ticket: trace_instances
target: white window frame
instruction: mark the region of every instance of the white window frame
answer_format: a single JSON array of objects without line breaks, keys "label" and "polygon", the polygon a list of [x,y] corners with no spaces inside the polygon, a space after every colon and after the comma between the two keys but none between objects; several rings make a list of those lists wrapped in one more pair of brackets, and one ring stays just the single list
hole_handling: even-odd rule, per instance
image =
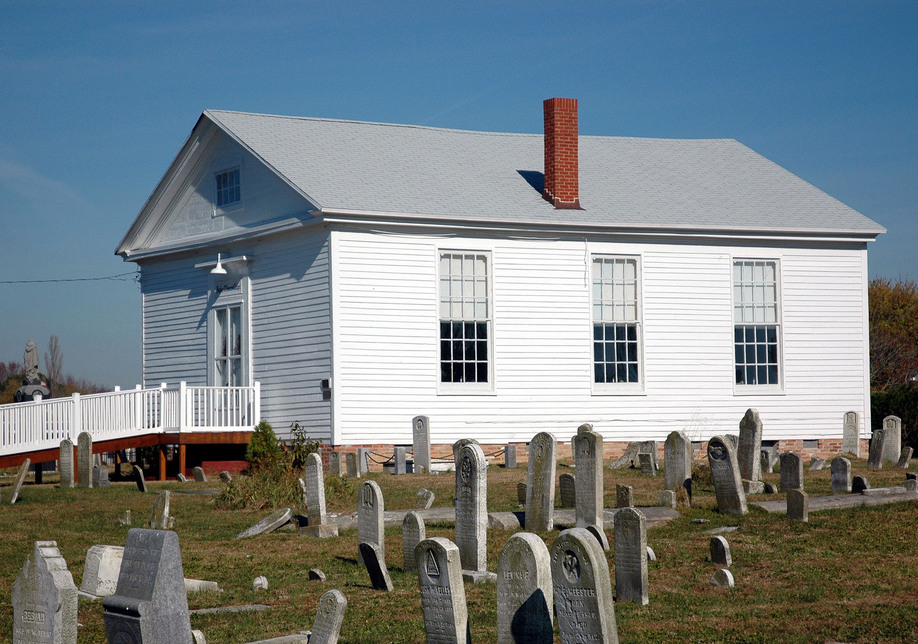
[{"label": "white window frame", "polygon": [[207,386],[230,386],[218,382],[217,360],[222,360],[218,346],[220,340],[217,336],[219,312],[238,306],[240,313],[241,348],[240,353],[240,381],[232,386],[252,386],[251,325],[250,279],[246,276],[228,275],[224,276],[211,276],[211,293],[207,315]]},{"label": "white window frame", "polygon": [[[471,248],[439,248],[436,255],[437,287],[437,370],[438,394],[479,394],[494,392],[494,317],[493,294],[493,265],[491,251]],[[442,335],[442,324],[455,322],[465,324],[485,324],[486,336],[487,364],[486,368],[487,382],[456,382],[443,380],[443,342],[453,342],[457,340],[443,340]],[[471,302],[465,293],[444,293],[444,288],[455,288],[455,284],[449,275],[443,276],[443,257],[456,258],[483,258],[485,267],[484,304],[486,309],[482,317],[480,310],[474,311],[476,302],[474,296],[479,294],[473,291]],[[457,304],[461,308],[473,307],[472,315],[464,315],[456,316],[452,314]],[[447,306],[451,309],[448,315],[444,315]],[[471,280],[474,284],[475,274]]]},{"label": "white window frame", "polygon": [[[783,394],[785,380],[783,355],[784,333],[782,295],[782,263],[779,257],[731,256],[730,269],[732,331],[731,335],[732,375],[736,395]],[[756,367],[756,381],[760,376],[759,364],[765,369],[767,381],[768,367],[772,363],[768,355],[768,345],[774,345],[774,376],[778,382],[755,383],[737,382],[737,369],[752,366]],[[737,335],[739,327],[743,327],[743,362],[737,361]],[[764,267],[770,264],[774,267],[774,282],[768,280]],[[744,272],[737,284],[737,266],[743,270],[747,268],[752,272],[751,276]],[[762,280],[755,272],[756,265],[763,265]],[[755,354],[751,363],[745,358],[750,350]],[[767,335],[770,327],[774,328],[774,342]],[[750,328],[755,336],[746,341]],[[773,302],[770,298],[769,288],[773,288]],[[765,351],[764,361],[760,354]]]},{"label": "white window frame", "polygon": [[[594,394],[610,395],[623,394],[644,394],[646,364],[644,359],[643,322],[643,275],[641,255],[599,252],[590,254],[589,259],[588,274],[590,310],[589,319],[590,375],[591,387]],[[637,381],[632,381],[597,382],[596,324],[611,325],[633,325],[637,370]],[[598,283],[595,277],[595,267],[602,262],[633,262],[635,270],[634,283],[634,314],[629,316],[625,311],[621,316],[612,315],[610,320],[605,314],[606,306],[602,303],[607,300],[602,292],[603,280],[601,274]],[[627,304],[615,297],[616,305],[627,311]],[[623,318],[617,321],[616,317]]]},{"label": "white window frame", "polygon": [[[243,177],[242,162],[226,165],[221,165],[218,170],[212,171],[211,182],[213,193],[213,216],[216,217],[238,209],[242,207],[244,196],[242,188],[243,182]],[[220,191],[218,187],[218,177],[234,172],[236,173],[238,177],[238,186],[239,198],[235,201],[220,205],[218,204]]]}]

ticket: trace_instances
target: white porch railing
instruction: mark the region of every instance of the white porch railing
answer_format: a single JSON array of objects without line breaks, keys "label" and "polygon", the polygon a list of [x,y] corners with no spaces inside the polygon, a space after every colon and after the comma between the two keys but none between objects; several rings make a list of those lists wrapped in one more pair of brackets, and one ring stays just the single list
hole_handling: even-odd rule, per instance
[{"label": "white porch railing", "polygon": [[178,387],[169,387],[164,383],[160,387],[86,395],[75,394],[69,398],[0,405],[0,456],[41,450],[58,448],[61,441],[68,438],[76,444],[78,435],[84,431],[89,432],[95,441],[123,438],[153,433],[245,431],[252,429],[260,420],[260,385],[257,381],[252,387],[191,387],[182,382]]}]

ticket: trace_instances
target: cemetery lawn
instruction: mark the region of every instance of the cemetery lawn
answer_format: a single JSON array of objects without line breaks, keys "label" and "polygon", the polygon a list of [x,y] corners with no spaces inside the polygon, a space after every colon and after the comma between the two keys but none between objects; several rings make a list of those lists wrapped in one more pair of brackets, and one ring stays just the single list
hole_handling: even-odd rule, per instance
[{"label": "cemetery lawn", "polygon": [[[751,507],[745,518],[718,514],[711,484],[696,485],[694,508],[680,506],[681,518],[648,529],[647,541],[658,559],[649,566],[649,606],[615,603],[619,637],[622,644],[660,642],[718,643],[906,642],[918,639],[918,501],[812,513],[805,524]],[[55,540],[79,588],[87,550],[95,544],[124,545],[128,528],[117,523],[126,510],[132,510],[132,528],[148,523],[156,492],[168,488],[186,577],[218,582],[223,591],[189,594],[190,609],[255,604],[270,605],[267,611],[192,615],[192,628],[202,630],[210,644],[245,643],[311,629],[319,596],[331,588],[341,589],[348,601],[340,639],[341,644],[426,642],[416,571],[402,571],[401,526],[386,529],[386,554],[395,592],[372,591],[366,570],[356,564],[357,527],[330,539],[301,538],[292,526],[242,541],[233,537],[271,512],[215,509],[212,496],[177,492],[221,487],[219,479],[204,483],[148,482],[151,493],[140,494],[133,483],[115,483],[105,489],[59,489],[55,482],[24,486],[15,507],[8,505],[10,477],[2,477],[4,502],[0,507],[0,641],[10,641],[13,619],[11,588],[36,540]],[[381,485],[387,510],[415,508],[418,488],[427,487],[436,493],[435,507],[451,505],[454,494],[454,474],[397,476],[370,474]],[[466,585],[472,643],[494,642],[496,623],[495,585]],[[635,506],[655,505],[664,478],[643,477],[639,470],[605,470],[606,507],[614,505],[616,484],[633,485]],[[511,470],[492,465],[488,470],[488,511],[518,511],[516,483],[526,481],[526,466]],[[724,535],[731,547],[736,589],[717,590],[708,583],[717,567],[709,561],[709,529],[737,525],[739,529]],[[360,481],[325,478],[328,513],[354,513]],[[101,602],[79,601],[79,644],[105,643]],[[867,470],[865,460],[852,460],[853,474],[867,477],[873,488],[900,484],[906,476],[901,469]],[[818,472],[803,472],[809,497],[830,494],[829,468]],[[501,548],[514,531],[493,529],[488,533],[488,569],[495,571]],[[427,536],[454,537],[452,524],[427,524]],[[308,570],[317,567],[325,572],[328,581],[308,581]],[[264,574],[269,590],[252,590],[253,579]],[[550,547],[558,531],[540,533]],[[751,501],[784,498],[780,495],[750,497]],[[779,474],[764,474],[766,480],[778,484]],[[556,473],[573,472],[561,462]],[[609,568],[614,571],[614,556],[608,552]]]}]

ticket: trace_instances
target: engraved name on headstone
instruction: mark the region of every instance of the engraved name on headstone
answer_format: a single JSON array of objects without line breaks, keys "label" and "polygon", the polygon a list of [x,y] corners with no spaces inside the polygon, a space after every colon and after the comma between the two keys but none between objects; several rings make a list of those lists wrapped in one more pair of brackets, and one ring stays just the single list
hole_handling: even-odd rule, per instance
[{"label": "engraved name on headstone", "polygon": [[710,438],[708,445],[708,459],[714,484],[718,509],[724,514],[743,515],[748,512],[745,494],[734,449],[732,443],[719,436]]},{"label": "engraved name on headstone", "polygon": [[77,644],[77,588],[55,541],[36,541],[30,554],[12,586],[13,644]]},{"label": "engraved name on headstone", "polygon": [[429,420],[427,416],[419,415],[412,419],[413,435],[413,454],[414,466],[413,473],[417,474],[426,473],[430,473],[431,465],[431,443],[429,425]]},{"label": "engraved name on headstone", "polygon": [[528,532],[520,532],[511,536],[505,544],[498,560],[497,587],[497,644],[516,644],[520,643],[549,644],[553,643],[553,590],[550,555],[544,541],[536,535]]},{"label": "engraved name on headstone", "polygon": [[415,550],[427,644],[466,644],[471,642],[468,627],[468,617],[464,585],[461,573],[460,554],[457,545],[441,536],[422,540]]},{"label": "engraved name on headstone", "polygon": [[554,523],[554,508],[557,441],[554,436],[547,432],[540,432],[533,437],[529,444],[528,453],[528,468],[525,524],[526,530],[533,532],[543,532],[553,529]]},{"label": "engraved name on headstone", "polygon": [[623,508],[616,513],[614,521],[614,549],[616,596],[617,601],[627,601],[643,605],[649,604],[646,528],[646,519],[641,512],[633,508]]}]

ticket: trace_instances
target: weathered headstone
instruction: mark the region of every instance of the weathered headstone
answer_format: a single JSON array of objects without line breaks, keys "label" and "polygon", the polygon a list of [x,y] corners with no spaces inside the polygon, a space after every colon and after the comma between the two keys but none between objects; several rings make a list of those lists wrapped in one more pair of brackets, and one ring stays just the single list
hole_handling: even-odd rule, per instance
[{"label": "weathered headstone", "polygon": [[849,411],[844,414],[843,427],[842,452],[852,454],[856,457],[860,457],[859,414],[854,411]]},{"label": "weathered headstone", "polygon": [[851,492],[852,486],[852,480],[851,463],[847,458],[839,456],[832,460],[830,468],[831,474],[831,488],[833,492],[843,492],[847,493]]},{"label": "weathered headstone", "polygon": [[219,473],[219,477],[221,481],[228,484],[232,481],[232,476],[228,470],[224,470]]},{"label": "weathered headstone", "polygon": [[123,556],[124,548],[119,546],[103,545],[93,545],[87,552],[80,589],[80,592],[96,597],[104,597],[115,593]]},{"label": "weathered headstone", "polygon": [[342,453],[338,451],[331,451],[329,454],[329,475],[335,477],[341,477],[343,474]]},{"label": "weathered headstone", "polygon": [[614,523],[614,551],[616,590],[616,600],[633,602],[643,606],[649,604],[646,528],[646,519],[641,512],[633,508],[623,508],[616,513]]},{"label": "weathered headstone", "polygon": [[868,481],[865,477],[861,476],[854,476],[852,480],[852,493],[862,493],[866,490],[870,490],[870,485]]},{"label": "weathered headstone", "polygon": [[163,530],[167,530],[172,528],[174,524],[174,518],[170,516],[170,491],[166,490],[157,494],[152,510],[151,519],[149,526],[152,529]]},{"label": "weathered headstone", "polygon": [[678,491],[683,485],[684,481],[691,478],[692,456],[692,447],[691,442],[683,432],[673,431],[668,436],[664,444],[664,489]]},{"label": "weathered headstone", "polygon": [[236,539],[248,538],[273,531],[291,521],[293,514],[291,508],[284,508],[273,512],[263,519],[259,521],[242,532],[236,535]]},{"label": "weathered headstone", "polygon": [[77,644],[77,588],[55,541],[36,541],[31,553],[13,584],[12,593],[13,623],[13,644]]},{"label": "weathered headstone", "polygon": [[612,462],[609,466],[610,469],[622,469],[637,466],[639,453],[650,453],[656,466],[656,441],[638,441],[629,443],[623,455]]},{"label": "weathered headstone", "polygon": [[707,449],[709,465],[714,483],[716,499],[719,511],[726,514],[743,515],[748,511],[745,494],[733,446],[730,442],[719,436],[715,436],[709,440]]},{"label": "weathered headstone", "polygon": [[116,593],[103,599],[105,625],[108,641],[113,643],[172,644],[190,642],[192,637],[178,537],[173,531],[136,529],[128,531]]},{"label": "weathered headstone", "polygon": [[802,458],[798,454],[791,452],[785,452],[780,455],[780,491],[785,492],[791,489],[803,489],[803,465]]},{"label": "weathered headstone", "polygon": [[195,482],[207,482],[207,477],[202,467],[197,466],[192,469],[193,474],[193,478]]},{"label": "weathered headstone", "polygon": [[64,439],[60,444],[59,453],[59,462],[60,488],[74,488],[74,449],[73,442],[68,439]]},{"label": "weathered headstone", "polygon": [[308,573],[308,579],[311,581],[326,581],[327,577],[325,573],[319,568],[311,568]]},{"label": "weathered headstone", "polygon": [[504,545],[498,561],[497,586],[497,644],[531,643],[536,644],[551,644],[553,640],[553,590],[550,554],[543,540],[536,535],[528,532],[514,533]]},{"label": "weathered headstone", "polygon": [[724,537],[719,535],[711,537],[709,546],[710,558],[713,563],[727,567],[732,566],[732,558],[729,544]]},{"label": "weathered headstone", "polygon": [[269,582],[265,576],[259,576],[253,579],[253,590],[268,590],[269,586]]},{"label": "weathered headstone", "polygon": [[616,484],[616,507],[621,508],[634,507],[633,496],[633,487],[631,486],[620,484]]},{"label": "weathered headstone", "polygon": [[907,446],[902,448],[899,460],[897,464],[897,468],[904,469],[908,469],[913,453],[913,447]]},{"label": "weathered headstone", "polygon": [[525,506],[528,492],[526,483],[517,483],[517,499],[519,504]]},{"label": "weathered headstone", "polygon": [[349,478],[360,478],[361,474],[358,462],[357,455],[352,452],[346,454],[345,457],[346,473]]},{"label": "weathered headstone", "polygon": [[[585,528],[589,526],[597,526],[601,535],[603,531],[604,490],[603,477],[603,439],[601,435],[590,430],[582,431],[578,430],[572,441],[574,447],[576,487],[577,491],[575,512],[576,520],[576,527]],[[604,550],[608,550],[608,542],[601,544]]]},{"label": "weathered headstone", "polygon": [[907,492],[918,492],[918,480],[914,479],[908,479],[904,481],[902,487]]},{"label": "weathered headstone", "polygon": [[513,469],[517,467],[517,445],[507,445],[504,450],[504,467],[508,469]]},{"label": "weathered headstone", "polygon": [[300,535],[323,538],[338,536],[338,527],[326,522],[326,514],[324,480],[322,461],[318,453],[313,452],[307,455],[304,470],[304,480],[306,484],[307,510],[307,526],[300,526]]},{"label": "weathered headstone", "polygon": [[825,460],[814,456],[810,463],[809,471],[819,471],[825,468],[826,462]]},{"label": "weathered headstone", "polygon": [[14,479],[9,504],[15,504],[18,499],[18,496],[25,479],[27,475],[30,464],[30,459],[26,458],[20,467]]},{"label": "weathered headstone", "polygon": [[576,502],[576,487],[574,475],[566,472],[561,474],[559,478],[560,498],[560,505],[564,508],[571,508],[575,506]]},{"label": "weathered headstone", "polygon": [[662,490],[658,496],[658,504],[663,507],[675,508],[677,503],[677,498],[676,493],[672,490]]},{"label": "weathered headstone", "polygon": [[417,474],[426,473],[430,473],[431,465],[431,443],[429,425],[429,420],[427,416],[419,415],[412,420],[413,434],[413,456],[414,466],[413,473]]},{"label": "weathered headstone", "polygon": [[487,509],[487,464],[483,452],[477,443],[470,443],[460,449],[456,462],[455,492],[456,506],[456,521],[455,542],[459,550],[463,571],[486,572]]},{"label": "weathered headstone", "polygon": [[77,443],[78,447],[77,463],[78,467],[78,487],[83,488],[92,488],[92,482],[91,476],[92,470],[92,436],[87,432],[80,432]]},{"label": "weathered headstone", "polygon": [[407,473],[407,466],[406,447],[394,447],[394,457],[393,455],[394,465],[393,474],[398,475],[403,475]]},{"label": "weathered headstone", "polygon": [[639,453],[638,456],[641,471],[644,476],[653,477],[656,475],[656,471],[654,467],[653,462],[649,453]]},{"label": "weathered headstone", "polygon": [[432,506],[435,499],[435,495],[434,492],[426,488],[422,488],[417,494],[418,499],[417,508],[420,509],[430,509]]},{"label": "weathered headstone", "polygon": [[347,604],[347,599],[339,590],[333,589],[324,593],[319,600],[312,631],[309,637],[309,644],[337,644]]},{"label": "weathered headstone", "polygon": [[763,492],[767,494],[773,494],[777,493],[778,489],[774,483],[766,481],[763,487]]},{"label": "weathered headstone", "polygon": [[654,550],[649,546],[647,546],[646,551],[646,556],[648,564],[651,562],[655,562],[657,559]]},{"label": "weathered headstone", "polygon": [[724,434],[722,437],[733,446],[735,452],[739,447],[739,438],[738,434]]},{"label": "weathered headstone", "polygon": [[108,467],[98,466],[93,466],[92,471],[92,487],[110,487],[109,472]]},{"label": "weathered headstone", "polygon": [[873,469],[882,469],[883,457],[885,451],[886,433],[884,429],[878,429],[873,431],[869,446],[867,467]]},{"label": "weathered headstone", "polygon": [[808,522],[808,496],[803,490],[793,489],[787,491],[787,497],[786,501],[787,507],[787,516],[789,519]]},{"label": "weathered headstone", "polygon": [[138,489],[141,493],[147,493],[147,488],[143,471],[138,465],[133,465],[134,478]]},{"label": "weathered headstone", "polygon": [[463,438],[454,442],[453,447],[453,456],[454,462],[458,459],[458,455],[461,448],[468,444],[475,444],[480,446],[479,442],[475,439],[469,438]]},{"label": "weathered headstone", "polygon": [[[358,543],[370,543],[378,546],[381,558],[385,561],[384,520],[384,501],[381,489],[375,481],[368,480],[360,484],[357,513],[358,535]],[[362,549],[358,554],[362,555]]]},{"label": "weathered headstone", "polygon": [[306,486],[304,479],[300,477],[298,480],[298,484],[300,489],[300,493],[301,503],[302,507],[308,507],[307,495],[307,491]]},{"label": "weathered headstone", "polygon": [[883,427],[885,434],[885,438],[883,446],[883,454],[882,458],[884,462],[898,463],[901,452],[902,442],[901,419],[896,416],[891,415],[884,418],[883,423]]},{"label": "weathered headstone", "polygon": [[739,443],[737,453],[737,457],[741,478],[750,481],[757,481],[761,480],[760,455],[762,440],[762,423],[757,410],[750,408],[746,412],[739,424]]},{"label": "weathered headstone", "polygon": [[770,474],[774,473],[774,466],[778,459],[774,449],[770,448],[761,450],[761,472]]},{"label": "weathered headstone", "polygon": [[417,545],[426,538],[426,527],[423,519],[417,512],[411,511],[405,514],[402,524],[403,558],[403,570],[408,571],[413,571],[417,569],[414,552]]},{"label": "weathered headstone", "polygon": [[528,452],[528,469],[525,526],[527,531],[534,532],[542,532],[552,530],[554,525],[554,509],[557,442],[554,436],[547,432],[540,432],[533,437],[529,444]]},{"label": "weathered headstone", "polygon": [[551,550],[551,566],[557,621],[562,643],[595,642],[606,644],[618,644],[618,638],[610,576],[607,560],[596,538],[583,528],[573,528],[562,531],[553,543]]},{"label": "weathered headstone", "polygon": [[378,544],[374,543],[360,542],[359,547],[360,557],[366,567],[370,577],[373,589],[389,592],[393,591],[393,585],[387,569],[383,552]]},{"label": "weathered headstone", "polygon": [[369,449],[367,448],[357,447],[357,460],[358,468],[360,475],[368,473],[369,469]]},{"label": "weathered headstone", "polygon": [[463,579],[461,574],[460,553],[457,545],[442,537],[435,537],[420,541],[415,551],[427,644],[466,644],[471,641],[468,628],[468,616]]},{"label": "weathered headstone", "polygon": [[185,483],[187,482],[187,477],[181,472],[176,475],[176,479],[178,482]]},{"label": "weathered headstone", "polygon": [[735,581],[731,572],[725,568],[716,570],[709,583],[712,585],[719,588],[731,588],[735,587]]}]

